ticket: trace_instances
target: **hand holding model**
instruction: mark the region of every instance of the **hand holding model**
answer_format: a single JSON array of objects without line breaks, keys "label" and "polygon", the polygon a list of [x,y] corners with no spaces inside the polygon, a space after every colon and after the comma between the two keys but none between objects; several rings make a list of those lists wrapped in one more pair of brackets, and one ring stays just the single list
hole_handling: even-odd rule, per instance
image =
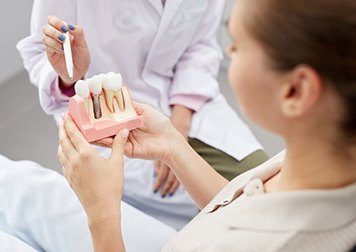
[{"label": "hand holding model", "polygon": [[[88,69],[90,62],[90,55],[82,27],[74,26],[70,24],[66,25],[65,22],[54,16],[48,16],[48,23],[43,28],[44,35],[43,40],[46,50],[48,59],[53,68],[57,73],[59,77],[59,84],[65,88],[72,87],[76,82],[84,77]],[[69,31],[70,35],[72,54],[74,66],[74,73],[73,80],[71,80],[67,72],[64,54],[63,51],[63,44],[66,38],[65,33]]]},{"label": "hand holding model", "polygon": [[88,142],[93,142],[105,138],[113,136],[123,129],[131,130],[138,127],[142,124],[142,120],[137,114],[132,104],[131,97],[127,88],[122,85],[122,78],[120,74],[110,72],[107,74],[96,75],[86,81],[80,80],[75,84],[74,88],[76,95],[70,98],[69,101],[68,112]]},{"label": "hand holding model", "polygon": [[[172,157],[177,156],[175,151],[180,151],[189,145],[182,135],[178,132],[168,118],[152,108],[146,105],[134,103],[134,106],[138,114],[143,116],[144,125],[129,132],[125,129],[119,132],[112,142],[112,155],[107,159],[101,157],[89,143],[85,139],[69,115],[65,116],[63,125],[61,125],[59,133],[59,140],[58,157],[63,166],[63,172],[69,181],[73,189],[77,194],[88,214],[89,220],[94,222],[99,221],[100,215],[95,209],[99,209],[105,206],[106,202],[101,202],[103,194],[108,196],[104,199],[117,199],[117,204],[120,204],[121,199],[118,195],[122,196],[124,182],[123,179],[123,154],[133,158],[152,159],[159,160],[169,165],[171,164]],[[118,179],[110,179],[113,183],[108,183],[106,179],[114,177]],[[92,181],[87,184],[86,181]]]}]

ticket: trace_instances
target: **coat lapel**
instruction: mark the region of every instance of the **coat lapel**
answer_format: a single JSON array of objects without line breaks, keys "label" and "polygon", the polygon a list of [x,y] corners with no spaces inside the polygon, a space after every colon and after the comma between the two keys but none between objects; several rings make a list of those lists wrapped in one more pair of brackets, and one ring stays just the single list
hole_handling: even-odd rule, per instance
[{"label": "coat lapel", "polygon": [[159,39],[165,31],[174,17],[184,0],[167,0],[165,4],[165,5],[161,21],[159,29],[157,34],[157,38]]},{"label": "coat lapel", "polygon": [[[169,25],[179,9],[182,4],[184,0],[166,0],[165,5],[161,19],[161,21],[159,25],[158,30],[151,47],[149,51],[148,58],[147,56],[146,67],[150,60],[156,48],[158,43],[162,37],[169,26]],[[148,0],[153,4],[154,0]]]},{"label": "coat lapel", "polygon": [[154,8],[158,13],[161,17],[163,13],[163,8],[162,1],[160,0],[148,0],[148,1]]}]

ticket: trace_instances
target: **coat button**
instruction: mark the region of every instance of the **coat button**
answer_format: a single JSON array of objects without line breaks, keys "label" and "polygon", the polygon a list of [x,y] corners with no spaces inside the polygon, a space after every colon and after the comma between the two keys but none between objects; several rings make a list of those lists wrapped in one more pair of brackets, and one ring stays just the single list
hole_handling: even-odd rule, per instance
[{"label": "coat button", "polygon": [[249,197],[252,196],[264,193],[264,189],[262,181],[259,179],[252,179],[244,188],[244,194]]}]

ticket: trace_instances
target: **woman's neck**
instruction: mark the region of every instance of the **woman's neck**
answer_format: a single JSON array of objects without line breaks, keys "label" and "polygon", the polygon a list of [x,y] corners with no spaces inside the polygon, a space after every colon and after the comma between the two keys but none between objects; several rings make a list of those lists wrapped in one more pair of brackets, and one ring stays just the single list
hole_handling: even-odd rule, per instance
[{"label": "woman's neck", "polygon": [[287,149],[286,157],[281,170],[277,175],[265,183],[266,191],[286,191],[306,189],[331,189],[343,187],[356,182],[356,148],[348,149],[344,146],[332,146],[321,140],[317,141],[312,141],[309,139],[304,138],[305,142],[301,139],[298,141],[291,141],[286,143]]}]

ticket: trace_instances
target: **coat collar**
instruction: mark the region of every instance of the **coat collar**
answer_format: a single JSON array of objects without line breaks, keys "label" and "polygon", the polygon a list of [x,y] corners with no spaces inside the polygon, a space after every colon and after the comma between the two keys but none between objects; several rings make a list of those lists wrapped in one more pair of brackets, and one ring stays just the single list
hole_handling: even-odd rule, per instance
[{"label": "coat collar", "polygon": [[183,2],[185,0],[166,0],[164,8],[163,9],[162,0],[147,0],[162,17],[160,26],[159,29],[160,31],[162,27],[164,31],[165,30],[176,13]]},{"label": "coat collar", "polygon": [[158,13],[160,15],[162,15],[163,11],[163,7],[162,0],[148,0],[148,1],[154,8]]},{"label": "coat collar", "polygon": [[253,179],[258,179],[265,181],[278,172],[282,165],[285,154],[285,150],[263,164],[256,168],[247,172],[231,181],[212,201],[206,208],[202,210],[202,214],[208,214],[218,209],[222,206],[227,205],[224,222],[229,228],[244,228],[260,230],[281,231],[295,231],[299,230],[310,231],[318,231],[336,228],[356,221],[356,183],[343,188],[328,190],[307,190],[291,192],[279,192],[264,194],[260,194],[249,197],[243,195],[244,198],[235,203],[235,199],[242,194],[245,186]]},{"label": "coat collar", "polygon": [[248,171],[237,177],[230,182],[202,211],[206,213],[212,212],[216,210],[221,206],[229,204],[242,194],[244,188],[251,180],[256,179],[262,179],[260,180],[265,181],[280,171],[285,155],[285,151],[283,151],[278,154],[259,166],[254,169]]},{"label": "coat collar", "polygon": [[230,212],[224,222],[231,228],[237,228],[241,227],[254,229],[282,231],[302,230],[309,231],[318,231],[337,228],[356,221],[356,183],[343,188],[330,190],[310,190],[291,192],[282,192],[257,195],[247,198],[226,210]]},{"label": "coat collar", "polygon": [[[162,8],[161,19],[161,20],[156,34],[147,56],[146,65],[147,66],[152,58],[154,54],[154,50],[165,33],[170,24],[172,20],[175,16],[182,4],[185,0],[166,0],[164,8],[164,11]],[[157,0],[149,0],[149,1],[157,10],[158,6]],[[148,72],[146,68],[145,68],[143,72],[143,75],[150,76],[149,70]]]}]

